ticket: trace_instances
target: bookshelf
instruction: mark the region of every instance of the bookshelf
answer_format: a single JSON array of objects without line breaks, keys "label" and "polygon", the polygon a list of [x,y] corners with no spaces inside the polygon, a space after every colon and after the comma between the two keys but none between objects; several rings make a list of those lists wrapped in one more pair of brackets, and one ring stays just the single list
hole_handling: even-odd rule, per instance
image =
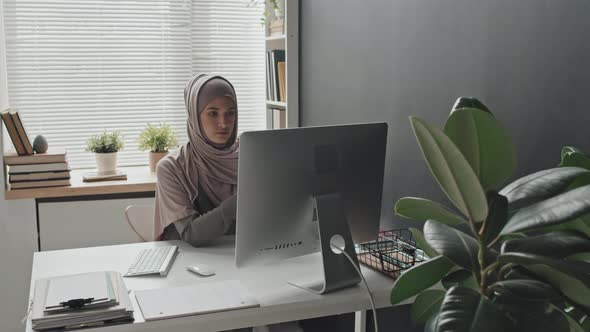
[{"label": "bookshelf", "polygon": [[[299,121],[298,102],[299,98],[298,83],[298,46],[299,40],[298,33],[299,29],[298,24],[299,0],[277,0],[280,9],[276,11],[267,3],[267,10],[269,14],[265,21],[265,35],[267,70],[266,80],[267,88],[267,98],[266,102],[267,114],[267,129],[273,129],[299,127]],[[278,66],[278,62],[284,62],[284,68]],[[282,24],[279,23],[282,18]]]}]

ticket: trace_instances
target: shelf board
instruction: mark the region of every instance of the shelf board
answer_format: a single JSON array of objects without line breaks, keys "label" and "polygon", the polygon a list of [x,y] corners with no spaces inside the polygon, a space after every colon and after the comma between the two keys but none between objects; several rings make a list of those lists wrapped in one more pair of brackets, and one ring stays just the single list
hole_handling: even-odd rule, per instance
[{"label": "shelf board", "polygon": [[150,172],[149,166],[138,166],[134,167],[119,167],[118,169],[125,171],[128,178],[127,180],[88,182],[83,182],[83,173],[96,171],[92,169],[80,169],[71,171],[71,186],[55,187],[51,187],[5,190],[5,200],[20,199],[44,198],[96,195],[107,194],[113,194],[137,192],[151,192],[155,191],[156,177],[155,173]]},{"label": "shelf board", "polygon": [[266,102],[267,108],[285,110],[286,108],[286,102],[274,101],[267,100]]},{"label": "shelf board", "polygon": [[281,35],[271,36],[267,36],[266,39],[266,41],[275,41],[279,40],[284,41],[286,36],[283,34]]}]

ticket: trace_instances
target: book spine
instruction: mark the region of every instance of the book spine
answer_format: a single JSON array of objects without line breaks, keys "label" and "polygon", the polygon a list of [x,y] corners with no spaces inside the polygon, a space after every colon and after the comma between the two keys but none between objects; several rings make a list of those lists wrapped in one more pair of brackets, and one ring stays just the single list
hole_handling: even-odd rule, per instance
[{"label": "book spine", "polygon": [[282,62],[278,62],[278,68],[279,88],[280,94],[278,99],[282,102],[286,102],[286,72],[285,63],[284,61]]},{"label": "book spine", "polygon": [[21,141],[20,140],[18,133],[10,115],[8,112],[4,112],[1,116],[13,144],[16,150],[18,155],[26,155],[26,151]]},{"label": "book spine", "polygon": [[12,175],[9,181],[10,184],[19,183],[34,183],[50,181],[55,181],[70,180],[70,177],[49,178],[35,179],[16,180],[12,179]]},{"label": "book spine", "polygon": [[268,100],[272,100],[272,95],[270,85],[271,80],[270,63],[270,54],[268,50],[266,53],[265,59],[266,61],[266,99]]},{"label": "book spine", "polygon": [[37,188],[45,187],[62,186],[67,186],[71,185],[70,180],[48,180],[44,181],[32,181],[13,183],[10,184],[10,188],[13,189]]},{"label": "book spine", "polygon": [[14,112],[16,113],[11,113],[11,116],[20,138],[25,150],[28,155],[32,155],[34,153],[33,148],[28,138],[26,131],[19,115],[18,112]]},{"label": "book spine", "polygon": [[42,172],[51,172],[70,171],[69,167],[67,163],[53,163],[51,164],[40,164],[22,165],[18,165],[10,166],[9,170],[9,174],[37,173]]},{"label": "book spine", "polygon": [[67,162],[65,155],[45,156],[42,154],[36,154],[28,156],[5,156],[4,159],[5,164],[9,166],[19,165],[40,164],[63,163]]},{"label": "book spine", "polygon": [[274,63],[275,61],[275,53],[274,51],[270,51],[270,56],[271,76],[271,83],[270,81],[271,87],[271,92],[272,92],[271,96],[271,100],[273,101],[277,101],[276,88],[276,72]]},{"label": "book spine", "polygon": [[278,75],[279,71],[278,64],[280,62],[285,62],[285,51],[283,50],[272,50],[273,57],[274,83],[274,91],[276,95],[275,96],[275,101],[281,101],[280,88]]}]

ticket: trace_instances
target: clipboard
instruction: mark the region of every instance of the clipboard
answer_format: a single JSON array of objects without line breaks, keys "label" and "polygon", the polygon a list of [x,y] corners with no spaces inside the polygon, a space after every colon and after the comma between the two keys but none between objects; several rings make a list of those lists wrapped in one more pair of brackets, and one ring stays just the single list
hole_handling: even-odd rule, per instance
[{"label": "clipboard", "polygon": [[48,281],[48,287],[45,302],[45,312],[58,312],[71,310],[73,309],[61,304],[74,299],[82,300],[85,299],[90,300],[82,306],[85,308],[91,308],[116,305],[116,297],[112,285],[109,274],[104,272],[94,272],[82,274],[74,275],[53,278]]}]

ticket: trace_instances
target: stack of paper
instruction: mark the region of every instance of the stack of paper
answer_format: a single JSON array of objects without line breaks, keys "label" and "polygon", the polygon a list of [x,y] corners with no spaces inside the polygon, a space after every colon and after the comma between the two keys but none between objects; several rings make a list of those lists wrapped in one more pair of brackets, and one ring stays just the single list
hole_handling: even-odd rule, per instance
[{"label": "stack of paper", "polygon": [[[53,329],[69,329],[132,322],[133,318],[133,308],[122,278],[121,274],[117,272],[94,272],[82,274],[72,275],[36,280],[32,313],[32,328],[36,331],[41,331]],[[83,299],[88,302],[80,308],[72,308],[62,304],[75,299]]]}]

